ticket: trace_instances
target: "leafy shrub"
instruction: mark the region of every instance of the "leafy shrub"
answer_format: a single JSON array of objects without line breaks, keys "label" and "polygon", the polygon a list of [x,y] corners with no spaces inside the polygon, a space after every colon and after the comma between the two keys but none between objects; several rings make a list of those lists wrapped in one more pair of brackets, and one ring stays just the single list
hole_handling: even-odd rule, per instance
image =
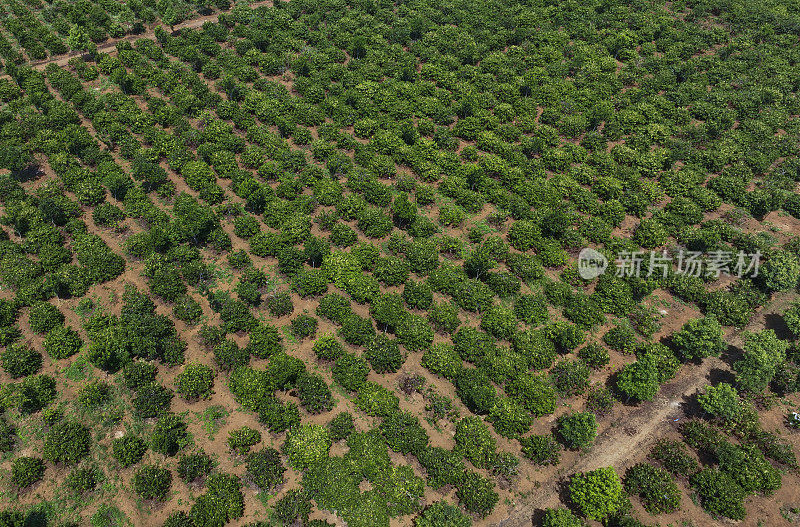
[{"label": "leafy shrub", "polygon": [[489,411],[488,419],[493,425],[497,433],[505,437],[511,438],[515,438],[528,431],[532,423],[532,418],[524,408],[512,398],[506,397],[497,397],[493,406]]},{"label": "leafy shrub", "polygon": [[278,352],[282,351],[283,347],[282,342],[282,338],[278,329],[271,325],[267,324],[260,324],[250,332],[250,339],[247,348],[251,354],[259,358],[267,358]]},{"label": "leafy shrub", "polygon": [[610,361],[610,357],[607,350],[603,347],[596,343],[591,343],[581,348],[578,352],[578,356],[586,365],[595,370],[600,369],[608,365]]},{"label": "leafy shrub", "polygon": [[333,398],[330,390],[327,384],[321,376],[311,373],[304,373],[298,377],[296,385],[297,393],[301,403],[305,410],[313,414],[329,411],[333,406]]},{"label": "leafy shrub", "polygon": [[557,363],[550,371],[550,376],[559,396],[564,397],[581,394],[585,392],[588,386],[589,368],[582,362],[578,361],[562,360]]},{"label": "leafy shrub", "polygon": [[91,443],[91,438],[89,429],[80,424],[68,421],[63,421],[53,425],[48,431],[45,437],[42,451],[44,459],[56,463],[60,463],[73,464],[88,455]]},{"label": "leafy shrub", "polygon": [[445,501],[437,501],[427,507],[423,511],[415,520],[414,527],[471,527],[472,523],[471,519],[463,514],[457,507]]},{"label": "leafy shrub", "polygon": [[260,490],[266,491],[279,484],[283,479],[283,475],[286,470],[281,461],[280,453],[276,450],[272,448],[266,448],[248,455],[246,466],[247,475]]},{"label": "leafy shrub", "polygon": [[40,353],[20,343],[15,343],[8,346],[0,355],[0,364],[9,376],[15,379],[35,374],[41,369],[43,361],[42,357]]},{"label": "leafy shrub", "polygon": [[496,454],[496,443],[489,430],[479,417],[473,416],[468,416],[461,419],[457,424],[454,438],[457,450],[477,468],[488,468]]},{"label": "leafy shrub", "polygon": [[237,454],[244,455],[248,453],[251,446],[258,444],[261,440],[261,435],[259,431],[246,426],[229,431],[228,436],[227,443],[230,449]]},{"label": "leafy shrub", "polygon": [[427,310],[431,305],[433,301],[433,292],[428,283],[424,281],[420,282],[416,282],[412,280],[405,281],[402,296],[404,301],[408,307],[414,309]]},{"label": "leafy shrub", "polygon": [[689,320],[681,330],[672,336],[672,341],[674,345],[685,360],[701,359],[710,356],[717,356],[727,347],[723,339],[723,330],[716,318],[712,315],[704,318]]},{"label": "leafy shrub", "polygon": [[494,508],[499,500],[499,496],[494,489],[494,483],[486,478],[472,471],[466,471],[460,482],[457,486],[456,495],[461,505],[469,512],[478,515],[482,517],[488,515]]},{"label": "leafy shrub", "polygon": [[574,449],[581,449],[590,445],[595,439],[597,432],[597,426],[595,414],[588,412],[576,412],[569,414],[565,414],[558,419],[558,434],[564,445],[569,448]]},{"label": "leafy shrub", "polygon": [[172,484],[172,475],[170,471],[164,468],[153,465],[145,465],[136,473],[133,479],[134,490],[141,498],[162,501],[166,499]]},{"label": "leafy shrub", "polygon": [[301,470],[322,459],[327,457],[331,444],[331,440],[325,427],[313,424],[305,424],[288,431],[285,442],[283,446],[283,450],[291,467]]},{"label": "leafy shrub", "polygon": [[237,367],[249,365],[250,360],[250,350],[246,348],[240,348],[236,342],[230,339],[227,339],[214,346],[214,361],[223,371],[229,371]]},{"label": "leafy shrub", "polygon": [[111,449],[115,458],[124,469],[139,462],[147,451],[147,444],[140,438],[131,435],[128,435],[115,439],[111,443]]},{"label": "leafy shrub", "polygon": [[45,471],[45,464],[41,458],[21,456],[15,459],[12,464],[11,469],[11,480],[18,488],[25,488],[43,479]]},{"label": "leafy shrub", "polygon": [[353,417],[349,412],[341,412],[328,423],[328,429],[329,435],[332,441],[338,441],[347,438],[355,429]]},{"label": "leafy shrub", "polygon": [[316,332],[318,323],[317,319],[307,314],[301,314],[293,319],[290,324],[292,335],[299,339],[302,339],[314,336]]},{"label": "leafy shrub", "polygon": [[318,316],[328,319],[337,324],[341,325],[348,316],[352,314],[352,308],[349,300],[336,293],[327,293],[320,300],[316,312]]},{"label": "leafy shrub", "polygon": [[342,356],[345,352],[342,345],[333,335],[325,334],[318,338],[312,347],[312,349],[317,357],[321,360],[335,360]]},{"label": "leafy shrub", "polygon": [[43,342],[43,347],[50,357],[54,359],[65,359],[77,353],[84,344],[76,330],[60,325],[51,329],[47,334]]},{"label": "leafy shrub", "polygon": [[291,489],[280,499],[275,504],[273,511],[273,518],[283,525],[290,525],[294,523],[298,520],[304,525],[309,525],[308,519],[312,506],[306,492],[299,489]]},{"label": "leafy shrub", "polygon": [[618,475],[612,467],[606,467],[588,472],[575,474],[570,480],[568,487],[571,501],[584,516],[596,520],[601,520],[619,511],[624,505],[623,487]]},{"label": "leafy shrub", "polygon": [[211,394],[214,380],[214,372],[209,366],[197,363],[191,363],[184,366],[181,372],[176,378],[175,390],[187,400],[205,398]]},{"label": "leafy shrub", "polygon": [[624,486],[627,493],[639,495],[642,504],[650,514],[668,513],[677,509],[681,502],[679,489],[668,472],[662,469],[646,463],[638,463],[627,470],[624,479]]},{"label": "leafy shrub", "polygon": [[134,415],[141,418],[149,418],[156,417],[170,410],[173,393],[161,385],[153,384],[149,384],[138,389],[132,401],[133,411]]},{"label": "leafy shrub", "polygon": [[191,483],[196,481],[209,475],[215,464],[211,457],[203,452],[197,452],[183,455],[179,458],[177,466],[177,473],[182,480],[187,483]]},{"label": "leafy shrub", "polygon": [[586,400],[586,409],[589,411],[601,416],[606,415],[610,413],[616,400],[610,389],[609,389],[604,385],[593,385],[589,390]]},{"label": "leafy shrub", "polygon": [[416,416],[403,412],[392,412],[385,416],[380,428],[388,446],[393,450],[402,454],[411,453],[416,454],[426,447],[428,443],[428,437],[427,433],[421,426]]},{"label": "leafy shrub", "polygon": [[375,383],[370,382],[366,382],[359,388],[355,402],[356,406],[369,415],[381,417],[387,416],[399,410],[399,399],[393,392]]},{"label": "leafy shrub", "polygon": [[336,360],[332,372],[333,379],[341,386],[349,391],[357,391],[366,381],[369,371],[369,367],[364,359],[353,354],[347,353]]},{"label": "leafy shrub", "polygon": [[705,468],[691,477],[690,482],[693,488],[698,492],[703,508],[711,513],[716,514],[735,520],[744,519],[746,513],[743,501],[746,495],[745,491],[726,473],[714,468]]},{"label": "leafy shrub", "polygon": [[196,500],[189,513],[189,517],[193,525],[211,526],[216,525],[223,525],[229,521],[242,517],[244,513],[244,499],[239,478],[235,476],[226,474],[214,474],[207,479],[206,484],[208,491]]},{"label": "leafy shrub", "polygon": [[153,427],[150,438],[150,446],[153,451],[160,453],[166,456],[173,456],[182,448],[188,444],[189,438],[186,423],[178,416],[174,414],[167,414],[160,417]]},{"label": "leafy shrub", "polygon": [[689,455],[684,444],[679,442],[664,440],[659,440],[651,451],[650,457],[658,461],[670,472],[676,476],[688,479],[693,474],[699,469],[699,465],[697,461]]},{"label": "leafy shrub", "polygon": [[542,520],[541,527],[582,527],[585,525],[583,521],[571,511],[568,509],[546,509]]},{"label": "leafy shrub", "polygon": [[44,334],[56,327],[63,325],[65,319],[63,314],[59,311],[57,307],[45,302],[37,304],[31,308],[29,315],[29,324],[32,331],[39,334]]},{"label": "leafy shrub", "polygon": [[540,465],[557,465],[560,460],[560,446],[551,435],[534,435],[526,437],[520,438],[519,441],[522,447],[522,451],[523,455],[534,463]]},{"label": "leafy shrub", "polygon": [[67,487],[75,493],[80,494],[92,491],[96,489],[102,478],[102,472],[92,467],[75,468],[66,476],[65,481]]},{"label": "leafy shrub", "polygon": [[293,312],[294,308],[291,296],[288,292],[279,292],[267,297],[266,303],[269,313],[274,317],[279,317],[289,315]]},{"label": "leafy shrub", "polygon": [[383,334],[378,334],[367,347],[364,353],[364,357],[370,362],[372,369],[378,373],[394,373],[402,366],[405,359],[396,341],[389,338]]},{"label": "leafy shrub", "polygon": [[507,385],[505,390],[508,395],[513,398],[535,416],[540,416],[553,413],[556,407],[556,392],[547,376],[525,373],[513,380]]},{"label": "leafy shrub", "polygon": [[731,423],[737,422],[743,413],[743,407],[735,388],[727,383],[720,383],[714,386],[708,386],[703,394],[698,395],[698,401],[703,410],[712,415]]},{"label": "leafy shrub", "polygon": [[466,469],[461,454],[455,451],[451,451],[440,447],[426,447],[418,452],[417,455],[419,461],[426,471],[428,483],[433,489],[438,489],[446,485],[456,485],[460,481],[464,474]]}]

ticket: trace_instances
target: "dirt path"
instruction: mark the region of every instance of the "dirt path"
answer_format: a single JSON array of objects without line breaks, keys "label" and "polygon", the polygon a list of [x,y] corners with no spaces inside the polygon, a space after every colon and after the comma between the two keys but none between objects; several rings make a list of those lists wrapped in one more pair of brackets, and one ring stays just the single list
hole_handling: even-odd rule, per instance
[{"label": "dirt path", "polygon": [[[709,382],[709,373],[717,368],[726,370],[730,368],[722,359],[712,357],[704,360],[700,366],[686,368],[673,382],[664,385],[655,400],[643,404],[626,416],[625,422],[609,429],[598,437],[591,451],[569,469],[569,473],[590,471],[602,467],[623,465],[634,453],[641,452],[663,435],[659,430],[668,426],[671,421],[684,417],[683,404],[686,398],[692,396]],[[515,509],[509,517],[493,525],[500,527],[528,527],[532,525],[532,517],[537,510],[560,506],[561,480],[546,481],[529,500]],[[767,317],[771,314],[782,313],[797,296],[789,294],[778,295],[754,317],[744,329],[735,331],[726,337],[727,342],[735,346],[741,346],[741,334],[745,331],[761,330],[767,325]]]}]

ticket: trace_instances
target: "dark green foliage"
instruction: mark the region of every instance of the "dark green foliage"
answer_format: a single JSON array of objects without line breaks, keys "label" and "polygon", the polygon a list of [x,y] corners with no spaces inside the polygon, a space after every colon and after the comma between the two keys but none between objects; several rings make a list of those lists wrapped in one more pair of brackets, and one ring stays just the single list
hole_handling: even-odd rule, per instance
[{"label": "dark green foliage", "polygon": [[282,338],[278,329],[271,325],[267,324],[260,324],[251,330],[249,343],[247,348],[252,355],[261,358],[267,358],[283,349]]},{"label": "dark green foliage", "polygon": [[214,379],[214,371],[208,366],[197,363],[191,363],[186,365],[176,378],[175,388],[178,393],[188,400],[208,397],[211,393]]},{"label": "dark green foliage", "polygon": [[40,353],[20,343],[16,343],[8,346],[0,355],[0,363],[7,374],[15,379],[35,374],[41,369],[43,360]]},{"label": "dark green foliage", "polygon": [[18,488],[25,488],[43,479],[45,472],[45,464],[41,458],[23,456],[15,459],[11,466],[11,480]]},{"label": "dark green foliage", "polygon": [[561,448],[551,435],[533,435],[531,436],[519,438],[523,455],[534,463],[540,465],[557,465],[560,460],[560,454]]},{"label": "dark green foliage", "polygon": [[321,376],[311,373],[304,373],[298,377],[296,385],[297,393],[301,403],[305,410],[313,414],[319,413],[331,410],[334,404],[331,392],[327,384]]},{"label": "dark green foliage", "polygon": [[402,295],[404,301],[409,308],[424,310],[427,310],[433,302],[433,293],[427,282],[417,282],[410,280],[405,282]]},{"label": "dark green foliage", "polygon": [[307,314],[301,314],[293,319],[290,324],[291,331],[292,335],[299,339],[311,337],[315,335],[318,323],[317,319]]},{"label": "dark green foliage", "polygon": [[83,345],[83,343],[78,333],[74,329],[59,325],[48,331],[43,343],[43,347],[50,357],[54,359],[65,359],[77,353]]},{"label": "dark green foliage", "polygon": [[198,498],[188,514],[193,525],[200,527],[211,527],[225,524],[229,521],[239,518],[244,515],[244,499],[241,489],[241,483],[238,477],[226,474],[214,474],[208,478],[206,482],[207,492]]},{"label": "dark green foliage", "polygon": [[282,481],[284,472],[286,470],[281,461],[280,453],[276,450],[271,448],[267,448],[253,453],[248,456],[246,465],[247,475],[257,487],[263,491],[267,491]]},{"label": "dark green foliage", "polygon": [[370,362],[372,369],[378,373],[394,373],[402,366],[405,359],[396,341],[389,338],[383,334],[378,334],[367,347],[364,353],[364,357]]},{"label": "dark green foliage", "polygon": [[588,366],[593,369],[601,369],[610,363],[610,357],[607,350],[603,347],[596,343],[591,343],[578,350],[578,357]]},{"label": "dark green foliage", "polygon": [[666,469],[676,476],[687,479],[699,469],[699,465],[697,461],[689,455],[683,443],[665,440],[659,440],[651,451],[650,456],[661,463]]},{"label": "dark green foliage", "polygon": [[680,491],[669,473],[665,470],[646,463],[639,463],[627,469],[624,479],[625,490],[630,494],[638,495],[645,509],[652,514],[667,513],[676,510],[680,505]]},{"label": "dark green foliage", "polygon": [[369,367],[364,359],[353,354],[346,353],[336,360],[332,372],[334,380],[341,386],[349,391],[357,391],[366,381],[369,371]]},{"label": "dark green foliage", "polygon": [[39,334],[44,334],[54,328],[63,324],[65,319],[63,314],[59,311],[57,307],[48,303],[43,302],[35,305],[30,309],[29,318],[29,324],[32,331]]},{"label": "dark green foliage", "polygon": [[594,414],[590,412],[576,412],[569,414],[565,414],[558,419],[558,433],[559,437],[565,446],[572,449],[580,449],[585,448],[593,442],[597,433],[597,427],[596,418]]},{"label": "dark green foliage", "polygon": [[291,489],[281,498],[275,503],[273,511],[273,519],[279,522],[283,525],[290,525],[298,520],[304,525],[308,525],[308,517],[312,509],[312,506],[307,495],[304,491],[297,489]]},{"label": "dark green foliage", "polygon": [[172,484],[172,475],[170,471],[164,468],[153,465],[145,465],[136,473],[133,479],[134,490],[141,498],[146,499],[161,501],[165,500]]},{"label": "dark green foliage", "polygon": [[473,412],[482,415],[488,413],[495,403],[496,396],[496,391],[487,375],[480,370],[467,368],[460,370],[455,380],[456,391],[463,403]]},{"label": "dark green foliage", "polygon": [[724,441],[716,450],[715,454],[719,462],[719,468],[730,475],[747,493],[758,492],[768,495],[781,487],[781,475],[766,459],[761,451],[754,445],[737,446]]},{"label": "dark green foliage", "polygon": [[393,412],[385,417],[380,427],[380,429],[389,448],[397,452],[404,454],[411,453],[415,455],[427,446],[428,442],[428,437],[427,433],[421,426],[417,418],[412,414],[401,412]]},{"label": "dark green foliage", "polygon": [[326,318],[337,324],[341,325],[348,316],[352,314],[352,309],[349,300],[335,293],[328,293],[320,299],[316,312],[321,317]]},{"label": "dark green foliage", "polygon": [[494,483],[480,475],[472,471],[466,471],[460,482],[457,486],[456,495],[461,505],[469,512],[482,517],[487,515],[492,511],[499,500],[499,496],[494,489]]},{"label": "dark green foliage", "polygon": [[329,422],[328,427],[329,435],[332,441],[338,441],[347,438],[355,429],[353,417],[349,412],[342,412]]},{"label": "dark green foliage", "polygon": [[546,509],[541,523],[541,527],[584,527],[584,522],[569,509]]},{"label": "dark green foliage", "polygon": [[0,452],[9,452],[13,450],[16,440],[16,429],[13,425],[9,424],[5,418],[0,414]]},{"label": "dark green foliage", "polygon": [[465,471],[465,466],[460,452],[450,451],[440,447],[428,447],[421,450],[416,454],[419,461],[426,471],[428,484],[433,488],[436,489],[446,485],[456,485],[461,479]]},{"label": "dark green foliage", "polygon": [[626,505],[623,493],[623,486],[613,467],[607,467],[584,473],[579,473],[572,476],[568,487],[571,501],[585,517],[597,520],[603,519],[617,512]]},{"label": "dark green foliage", "polygon": [[214,461],[206,454],[202,452],[181,455],[178,461],[177,468],[177,473],[182,480],[187,483],[191,483],[203,478],[207,477],[215,465]]},{"label": "dark green foliage", "polygon": [[68,421],[63,421],[51,426],[45,437],[42,453],[45,459],[54,463],[59,463],[74,464],[88,454],[91,446],[91,440],[90,431],[84,425]]},{"label": "dark green foliage", "polygon": [[91,467],[86,467],[82,468],[74,468],[67,476],[65,482],[70,489],[77,494],[87,493],[95,490],[102,479],[103,475],[99,470]]},{"label": "dark green foliage", "polygon": [[240,366],[245,366],[249,364],[250,360],[250,350],[247,348],[240,348],[235,341],[228,339],[214,346],[214,361],[221,370],[228,371]]},{"label": "dark green foliage", "polygon": [[558,394],[562,397],[567,397],[584,393],[588,387],[589,369],[583,362],[579,361],[561,360],[550,370],[550,376]]},{"label": "dark green foliage", "polygon": [[589,390],[586,399],[586,409],[598,415],[603,416],[610,413],[616,400],[613,394],[609,388],[603,385],[593,385]]},{"label": "dark green foliage", "polygon": [[248,453],[251,447],[257,444],[261,441],[261,433],[257,430],[245,426],[240,428],[229,431],[227,443],[230,449],[235,453],[240,455],[244,455]]},{"label": "dark green foliage", "polygon": [[711,513],[735,520],[744,519],[746,513],[743,501],[747,493],[735,482],[733,478],[724,472],[713,468],[706,468],[691,477],[691,485],[698,492],[703,507]]},{"label": "dark green foliage", "polygon": [[457,424],[454,438],[457,450],[477,468],[487,468],[493,460],[496,453],[496,443],[489,430],[479,417],[472,416],[463,417]]},{"label": "dark green foliage", "polygon": [[445,501],[437,501],[426,508],[415,520],[414,527],[470,527],[472,523],[471,519],[465,515],[455,506]]},{"label": "dark green foliage", "polygon": [[117,438],[112,441],[112,451],[115,458],[121,464],[124,469],[140,461],[147,450],[147,444],[140,438],[131,435],[127,435],[120,438]]},{"label": "dark green foliage", "polygon": [[552,413],[556,407],[556,392],[547,376],[525,373],[514,379],[506,386],[505,390],[508,395],[516,400],[535,416],[540,416]]},{"label": "dark green foliage", "polygon": [[267,297],[266,302],[267,308],[272,316],[279,317],[289,315],[293,312],[294,308],[291,296],[288,292],[280,292]]},{"label": "dark green foliage", "polygon": [[150,446],[153,451],[169,456],[173,456],[182,448],[187,445],[189,438],[185,422],[178,416],[174,414],[166,414],[159,418],[152,430],[150,437]]},{"label": "dark green foliage", "polygon": [[726,346],[722,338],[723,334],[721,326],[714,315],[704,318],[691,320],[686,323],[681,330],[673,335],[672,340],[675,347],[685,360],[700,359],[710,356],[718,356]]},{"label": "dark green foliage", "polygon": [[156,417],[170,410],[173,392],[162,386],[157,384],[146,384],[138,389],[132,400],[133,413],[136,417],[143,418],[149,418]]}]

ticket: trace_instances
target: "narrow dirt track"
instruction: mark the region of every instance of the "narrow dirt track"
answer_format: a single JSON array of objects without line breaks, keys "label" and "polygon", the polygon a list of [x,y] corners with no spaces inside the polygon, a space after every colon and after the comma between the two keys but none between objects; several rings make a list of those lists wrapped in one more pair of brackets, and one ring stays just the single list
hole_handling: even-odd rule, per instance
[{"label": "narrow dirt track", "polygon": [[[583,472],[609,466],[620,466],[631,453],[640,452],[663,436],[658,429],[667,427],[672,420],[684,416],[683,405],[685,398],[693,395],[709,383],[709,373],[715,369],[728,369],[728,365],[720,359],[712,357],[704,360],[700,366],[685,368],[674,381],[663,385],[656,400],[641,405],[627,416],[623,426],[612,427],[598,437],[590,451],[570,468],[570,473]],[[523,504],[518,507],[509,517],[493,525],[500,527],[529,527],[533,525],[532,518],[537,510],[560,506],[561,481],[551,480],[546,482]],[[736,346],[741,346],[741,333],[763,329],[767,314],[782,313],[796,297],[795,295],[779,295],[759,312],[744,329],[735,331],[726,338],[727,343]],[[629,430],[636,430],[630,435]]]}]

